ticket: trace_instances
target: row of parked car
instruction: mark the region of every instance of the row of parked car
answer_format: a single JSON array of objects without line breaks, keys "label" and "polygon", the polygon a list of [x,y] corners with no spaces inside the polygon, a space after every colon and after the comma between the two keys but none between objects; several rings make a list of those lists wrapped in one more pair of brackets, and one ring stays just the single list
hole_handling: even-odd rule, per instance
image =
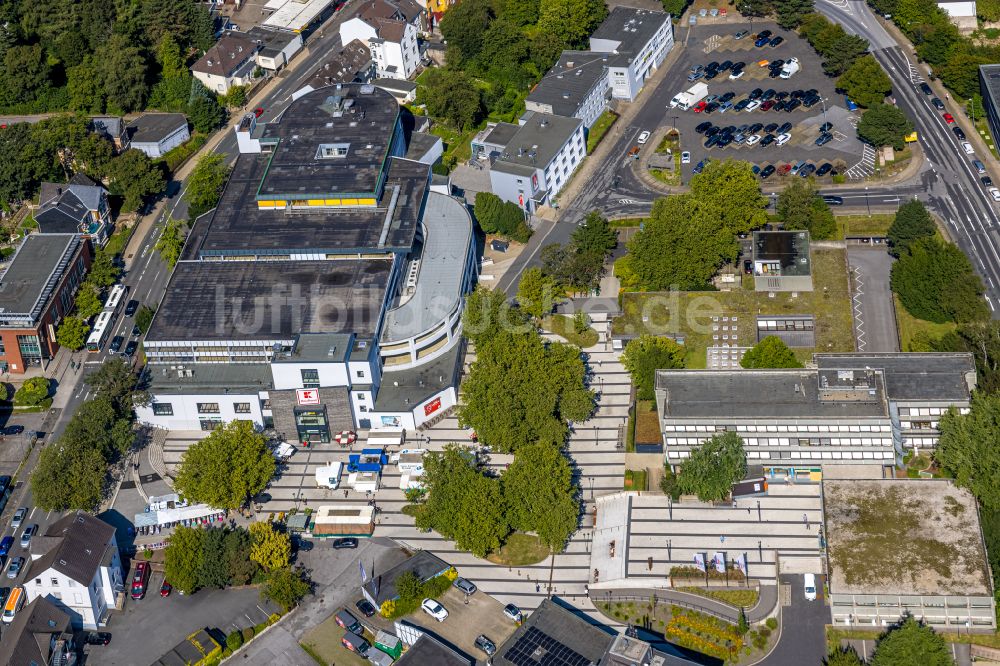
[{"label": "row of parked car", "polygon": [[[753,146],[758,144],[762,146],[774,145],[781,146],[788,142],[791,137],[790,132],[793,127],[791,123],[787,122],[783,124],[773,123],[766,125],[761,123],[745,124],[738,126],[733,125],[722,127],[713,125],[710,121],[706,121],[696,126],[695,131],[705,136],[704,147],[709,149],[715,147],[725,147],[731,144]],[[818,146],[826,145],[832,138],[832,124],[828,122],[820,125],[820,133],[813,143]]]},{"label": "row of parked car", "polygon": [[701,113],[710,114],[716,111],[723,113],[729,110],[751,112],[759,110],[764,112],[771,111],[779,111],[792,112],[800,107],[808,109],[820,102],[822,98],[816,89],[787,91],[776,91],[772,89],[765,91],[757,88],[744,98],[736,100],[736,93],[731,91],[720,95],[710,95],[696,104],[693,108],[694,113]]},{"label": "row of parked car", "polygon": [[[806,160],[802,160],[797,162],[774,165],[768,164],[762,167],[756,164],[752,166],[752,171],[762,179],[766,179],[776,173],[780,176],[799,176],[805,178],[814,174],[819,177],[838,174],[839,170],[828,162],[818,166]],[[844,203],[839,197],[830,197],[826,202],[834,206]]]}]

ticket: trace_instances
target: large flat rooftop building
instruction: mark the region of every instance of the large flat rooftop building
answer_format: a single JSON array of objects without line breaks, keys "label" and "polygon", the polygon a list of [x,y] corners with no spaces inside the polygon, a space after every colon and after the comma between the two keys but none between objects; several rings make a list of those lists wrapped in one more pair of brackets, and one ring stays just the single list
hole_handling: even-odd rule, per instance
[{"label": "large flat rooftop building", "polygon": [[[430,166],[404,157],[407,150],[398,104],[390,94],[371,85],[345,84],[303,91],[274,123],[259,125],[250,113],[235,128],[241,152],[217,207],[196,221],[144,344],[153,375],[153,404],[139,410],[142,421],[176,430],[210,430],[226,420],[247,419],[301,441],[327,442],[336,429],[377,427],[392,424],[412,429],[456,403],[454,367],[460,366],[462,296],[471,288],[475,272],[472,220],[465,206],[449,196],[430,191]],[[412,386],[415,372],[421,389],[405,399],[378,400],[382,384]],[[382,375],[396,372],[390,384]],[[432,378],[422,371],[434,366]]]},{"label": "large flat rooftop building", "polygon": [[656,373],[656,406],[661,424],[667,463],[677,467],[694,449],[718,432],[735,431],[743,438],[750,463],[762,465],[767,475],[789,477],[819,475],[823,465],[858,464],[893,466],[906,449],[934,446],[938,417],[951,406],[967,411],[974,382],[974,367],[970,354],[815,354],[815,368],[767,370],[721,370],[715,371],[661,370]]}]

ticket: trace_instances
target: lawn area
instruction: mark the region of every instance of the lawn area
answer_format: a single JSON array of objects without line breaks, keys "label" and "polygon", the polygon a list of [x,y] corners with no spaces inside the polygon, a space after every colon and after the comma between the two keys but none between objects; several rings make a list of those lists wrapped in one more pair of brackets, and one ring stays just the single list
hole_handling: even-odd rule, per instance
[{"label": "lawn area", "polygon": [[863,214],[859,215],[836,215],[837,229],[836,239],[841,240],[848,236],[885,236],[894,220],[896,214],[878,214],[868,215]]},{"label": "lawn area", "polygon": [[632,470],[626,469],[624,473],[624,482],[623,486],[624,490],[643,491],[648,490],[648,473],[646,469],[638,470]]},{"label": "lawn area", "polygon": [[[813,249],[811,253],[814,289],[794,297],[789,293],[777,293],[769,299],[768,292],[753,292],[752,281],[744,281],[742,287],[731,291],[627,293],[622,296],[623,314],[612,323],[615,334],[673,335],[682,338],[687,350],[687,367],[702,368],[706,365],[706,348],[716,342],[712,335],[727,334],[741,346],[751,347],[756,342],[755,319],[756,314],[813,314],[816,321],[817,351],[848,352],[855,350],[845,249]],[[713,322],[713,317],[730,316],[730,322]],[[730,325],[730,331],[713,331],[713,326]]]},{"label": "lawn area", "polygon": [[[841,639],[852,639],[873,641],[880,637],[882,632],[871,630],[847,629],[827,625],[826,630],[827,653],[839,647]],[[1000,648],[1000,633],[988,634],[977,634],[955,633],[935,630],[948,642],[965,643],[995,648]]]},{"label": "lawn area", "polygon": [[438,121],[434,121],[430,130],[431,134],[441,137],[444,144],[444,151],[441,162],[451,169],[458,164],[468,161],[471,156],[471,140],[478,131],[474,128],[462,133]]},{"label": "lawn area", "polygon": [[922,333],[934,338],[938,338],[956,330],[957,326],[954,322],[937,323],[919,319],[911,315],[902,304],[897,295],[893,294],[893,298],[895,309],[900,345],[900,349],[905,352],[916,351],[927,351],[919,348],[915,349],[912,348],[915,336]]},{"label": "lawn area", "polygon": [[554,333],[564,338],[572,344],[585,348],[595,345],[598,341],[598,335],[596,331],[589,327],[581,334],[576,332],[572,318],[564,315],[551,315],[542,320],[542,328],[547,331]]},{"label": "lawn area", "polygon": [[652,443],[659,443],[662,439],[662,433],[660,429],[659,422],[654,402],[650,400],[641,400],[637,402],[636,413],[636,418],[635,441],[641,444]]},{"label": "lawn area", "polygon": [[550,552],[548,547],[542,543],[537,536],[525,533],[515,532],[509,536],[506,542],[498,552],[489,554],[487,559],[496,564],[510,566],[526,566],[539,563],[549,556]]},{"label": "lawn area", "polygon": [[701,596],[716,600],[733,606],[737,608],[752,608],[757,602],[759,598],[759,592],[755,589],[730,589],[695,587],[679,587],[678,591],[684,592]]},{"label": "lawn area", "polygon": [[[333,614],[325,621],[306,632],[302,637],[300,644],[312,657],[322,664],[334,664],[346,666],[366,666],[370,663],[365,659],[343,647],[339,639],[345,632],[336,622]],[[372,645],[374,642],[374,636],[366,633],[365,637]]]},{"label": "lawn area", "polygon": [[588,156],[594,151],[613,124],[618,120],[618,115],[609,110],[603,113],[595,122],[593,126],[589,129],[586,148]]},{"label": "lawn area", "polygon": [[637,218],[623,218],[610,220],[609,223],[612,228],[639,228],[648,218],[639,217]]}]

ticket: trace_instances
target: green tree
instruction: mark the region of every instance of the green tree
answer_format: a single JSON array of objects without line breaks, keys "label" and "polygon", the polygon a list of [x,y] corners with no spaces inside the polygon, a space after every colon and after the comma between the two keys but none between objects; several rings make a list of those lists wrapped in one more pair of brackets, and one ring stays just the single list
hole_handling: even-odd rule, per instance
[{"label": "green tree", "polygon": [[678,479],[682,494],[696,494],[701,501],[719,501],[729,496],[732,484],[744,478],[747,470],[746,455],[741,437],[734,432],[727,432],[712,437],[701,446],[692,450],[690,456],[682,464]]},{"label": "green tree", "polygon": [[979,500],[984,508],[994,511],[1000,510],[1000,453],[995,445],[1000,421],[1000,394],[987,394],[976,393],[973,397],[969,413],[964,415],[952,408],[940,419],[939,426],[941,433],[935,455],[935,459],[945,472],[954,478],[957,484],[970,490]]},{"label": "green tree", "polygon": [[186,197],[189,204],[189,218],[192,222],[198,217],[214,208],[219,201],[229,175],[229,170],[224,161],[221,153],[208,153],[200,158],[189,178]]},{"label": "green tree", "polygon": [[801,368],[802,365],[781,338],[774,336],[766,336],[742,356],[741,363],[742,367],[750,369],[773,368]]},{"label": "green tree", "polygon": [[258,571],[258,564],[250,559],[251,538],[247,530],[241,529],[227,530],[221,559],[225,561],[229,577],[229,583],[234,586],[243,585],[249,582]]},{"label": "green tree", "polygon": [[498,290],[492,290],[480,285],[476,290],[467,296],[462,316],[464,336],[478,346],[482,346],[502,332],[525,333],[533,330],[526,314],[519,308],[511,304],[504,293]]},{"label": "green tree", "polygon": [[667,466],[661,479],[660,484],[660,491],[669,496],[675,501],[679,500],[682,493],[677,475],[669,466]]},{"label": "green tree", "polygon": [[133,405],[140,405],[148,403],[149,395],[136,387],[137,379],[128,362],[117,357],[108,359],[95,371],[85,377],[84,381],[94,392],[96,396],[108,398],[112,403],[118,416],[123,417],[131,417]]},{"label": "green tree", "polygon": [[243,646],[243,640],[242,631],[236,630],[226,636],[226,647],[232,652],[234,652]]},{"label": "green tree", "polygon": [[483,46],[476,59],[476,64],[481,72],[487,73],[490,80],[505,81],[520,83],[529,83],[530,75],[522,68],[522,64],[529,59],[529,40],[516,24],[503,18],[497,18],[490,25],[483,37]]},{"label": "green tree", "polygon": [[102,500],[107,472],[107,465],[100,451],[96,449],[79,446],[60,438],[42,448],[38,461],[30,477],[32,498],[36,506],[46,511],[61,511],[79,509],[90,511],[95,510]]},{"label": "green tree", "polygon": [[95,287],[100,290],[107,288],[116,283],[120,275],[121,270],[115,263],[112,256],[103,248],[99,248],[96,252],[86,281]]},{"label": "green tree", "polygon": [[598,254],[605,257],[616,248],[618,239],[617,232],[611,226],[608,220],[600,212],[595,210],[589,213],[582,224],[572,231],[571,237],[572,247],[578,252]]},{"label": "green tree", "polygon": [[243,85],[239,85],[231,87],[224,97],[220,98],[220,102],[223,106],[231,108],[240,108],[247,104],[248,99],[247,94],[247,86]]},{"label": "green tree", "polygon": [[542,265],[542,273],[559,284],[575,290],[588,291],[599,288],[601,278],[605,275],[605,263],[606,255],[602,253],[580,251],[572,242],[564,246],[557,244],[551,244],[543,247],[539,255]]},{"label": "green tree", "polygon": [[104,90],[108,112],[123,113],[138,110],[143,107],[149,92],[147,80],[147,64],[141,48],[120,35],[113,35],[108,41],[97,49],[94,60],[97,80]]},{"label": "green tree", "polygon": [[203,546],[204,536],[207,531],[195,528],[180,526],[175,528],[166,548],[164,556],[165,568],[165,577],[177,590],[186,594],[190,594],[198,590],[199,574],[203,557]]},{"label": "green tree", "polygon": [[580,46],[607,15],[607,8],[602,0],[541,0],[537,30],[557,36],[566,46]]},{"label": "green tree", "polygon": [[449,8],[441,20],[440,27],[442,35],[448,46],[448,62],[457,67],[462,67],[464,63],[476,58],[483,46],[483,38],[493,18],[493,11],[488,0],[465,0]]},{"label": "green tree", "polygon": [[198,577],[197,588],[203,588],[224,589],[229,582],[229,571],[226,562],[223,558],[226,530],[221,528],[205,529],[202,538],[202,553],[201,560],[198,570]]},{"label": "green tree", "polygon": [[114,404],[107,396],[99,395],[93,399],[84,402],[77,410],[67,425],[62,438],[67,444],[83,448],[98,450],[106,461],[116,459],[130,448],[134,440],[134,435],[130,419],[121,417],[116,412]]},{"label": "green tree", "polygon": [[738,619],[737,628],[736,630],[738,635],[745,636],[749,632],[750,626],[749,622],[746,615],[745,610],[741,607]]},{"label": "green tree", "polygon": [[891,81],[881,66],[872,55],[866,55],[857,59],[840,77],[837,82],[837,88],[845,91],[848,96],[861,107],[867,108],[884,101],[887,96],[891,94],[892,86]]},{"label": "green tree", "polygon": [[137,312],[135,320],[136,326],[138,326],[141,332],[144,334],[148,331],[155,313],[155,309],[148,306],[144,305]]},{"label": "green tree", "polygon": [[841,647],[829,653],[823,662],[824,666],[865,666],[854,649],[850,647]]},{"label": "green tree", "polygon": [[858,136],[863,140],[877,147],[890,146],[897,150],[903,149],[905,143],[904,139],[906,135],[913,131],[913,124],[896,106],[884,104],[874,104],[864,112],[857,126]]},{"label": "green tree", "polygon": [[521,448],[514,460],[501,477],[501,487],[511,526],[516,530],[535,533],[554,552],[561,551],[568,538],[577,527],[581,507],[577,499],[578,489],[573,482],[573,471],[567,458],[559,448],[536,444]]},{"label": "green tree", "polygon": [[6,52],[4,58],[3,78],[4,88],[9,99],[4,102],[21,103],[30,103],[35,101],[45,94],[50,85],[50,75],[51,67],[40,44],[11,46]]},{"label": "green tree", "polygon": [[226,119],[226,113],[214,95],[197,95],[187,106],[187,113],[190,121],[196,131],[203,133],[209,133],[222,126]]},{"label": "green tree", "polygon": [[911,244],[918,240],[935,236],[936,232],[936,226],[933,219],[922,202],[917,199],[913,199],[900,206],[888,231],[887,236],[890,254],[897,258],[908,251]]},{"label": "green tree", "polygon": [[268,448],[264,437],[254,431],[253,424],[248,421],[234,421],[217,428],[207,437],[193,445],[183,455],[175,483],[175,489],[193,502],[203,502],[217,508],[237,509],[247,504],[252,497],[262,491],[275,473],[275,460]]},{"label": "green tree", "polygon": [[85,281],[82,285],[76,296],[75,301],[76,314],[82,319],[87,320],[101,312],[103,305],[96,289],[89,283]]},{"label": "green tree", "polygon": [[860,36],[849,34],[845,34],[837,39],[826,54],[822,66],[826,74],[832,76],[839,76],[847,71],[869,48],[869,42]]},{"label": "green tree", "polygon": [[820,195],[813,179],[804,180],[800,178],[791,181],[779,195],[776,206],[777,215],[785,230],[807,229],[815,240],[832,238],[836,232],[836,223],[833,213]]},{"label": "green tree", "polygon": [[544,276],[540,268],[534,267],[523,271],[518,287],[517,300],[522,310],[536,319],[540,319],[551,313],[556,304],[558,296],[558,288],[553,280]]},{"label": "green tree", "polygon": [[476,194],[474,211],[478,222],[484,233],[501,235],[519,242],[526,242],[532,233],[525,221],[525,211],[515,203],[504,201],[491,192],[480,192]]},{"label": "green tree", "polygon": [[74,351],[81,349],[86,342],[90,327],[84,320],[77,316],[69,316],[64,319],[57,330],[56,335],[56,340],[59,345],[66,347]]},{"label": "green tree", "polygon": [[953,666],[954,662],[947,644],[942,636],[938,634],[930,627],[908,615],[878,640],[870,662],[871,666]]},{"label": "green tree", "polygon": [[396,591],[400,598],[407,601],[420,600],[424,595],[422,583],[415,573],[408,571],[402,574],[396,581]]},{"label": "green tree", "polygon": [[814,11],[813,0],[778,0],[774,5],[776,12],[778,25],[785,30],[790,30],[798,27],[804,17]]},{"label": "green tree", "polygon": [[655,376],[656,370],[684,368],[685,349],[671,338],[644,335],[628,342],[621,356],[621,363],[629,373],[636,388],[636,397],[640,400],[654,400]]},{"label": "green tree", "polygon": [[270,571],[288,566],[291,558],[291,542],[288,534],[277,531],[272,523],[266,522],[255,522],[250,524],[249,529],[252,541],[250,552],[250,558],[265,570]]},{"label": "green tree", "polygon": [[762,226],[767,222],[766,209],[769,201],[761,193],[759,180],[753,172],[749,163],[735,160],[711,161],[701,173],[693,177],[690,182],[691,194],[700,203],[717,207],[724,228],[731,230],[733,234],[745,233]]},{"label": "green tree", "polygon": [[184,220],[177,220],[172,217],[168,217],[162,233],[156,243],[154,248],[159,254],[162,260],[171,268],[175,266],[180,257],[186,238],[185,230],[186,224]]},{"label": "green tree", "polygon": [[295,607],[311,590],[311,584],[300,569],[286,567],[275,571],[270,574],[265,582],[261,592],[263,597],[281,606],[285,612]]},{"label": "green tree", "polygon": [[137,210],[146,199],[162,192],[166,184],[163,172],[145,153],[135,149],[130,149],[112,159],[108,166],[109,188],[112,194],[124,197],[122,210],[129,212]]},{"label": "green tree", "polygon": [[984,290],[982,283],[965,254],[955,246],[933,237],[913,241],[906,252],[892,266],[890,282],[891,289],[896,292],[909,313],[918,318],[940,323],[949,321],[962,322],[982,320],[989,318],[989,311],[983,298]]},{"label": "green tree", "polygon": [[20,406],[31,406],[38,405],[49,396],[50,390],[50,380],[44,377],[31,377],[22,383],[21,387],[16,390],[14,397],[14,404]]},{"label": "green tree", "polygon": [[483,105],[480,90],[465,72],[452,68],[432,68],[423,73],[423,84],[418,90],[418,102],[426,105],[429,114],[443,119],[458,129],[463,131],[478,124],[483,115]]}]

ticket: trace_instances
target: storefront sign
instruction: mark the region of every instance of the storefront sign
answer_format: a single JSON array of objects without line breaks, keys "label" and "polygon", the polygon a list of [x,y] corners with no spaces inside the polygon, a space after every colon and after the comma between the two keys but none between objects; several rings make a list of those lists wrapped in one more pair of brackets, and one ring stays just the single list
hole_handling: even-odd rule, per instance
[{"label": "storefront sign", "polygon": [[435,398],[424,406],[425,416],[429,416],[439,409],[440,409],[441,405],[441,401],[440,397]]},{"label": "storefront sign", "polygon": [[320,404],[318,389],[297,389],[296,392],[298,405],[316,405]]}]

